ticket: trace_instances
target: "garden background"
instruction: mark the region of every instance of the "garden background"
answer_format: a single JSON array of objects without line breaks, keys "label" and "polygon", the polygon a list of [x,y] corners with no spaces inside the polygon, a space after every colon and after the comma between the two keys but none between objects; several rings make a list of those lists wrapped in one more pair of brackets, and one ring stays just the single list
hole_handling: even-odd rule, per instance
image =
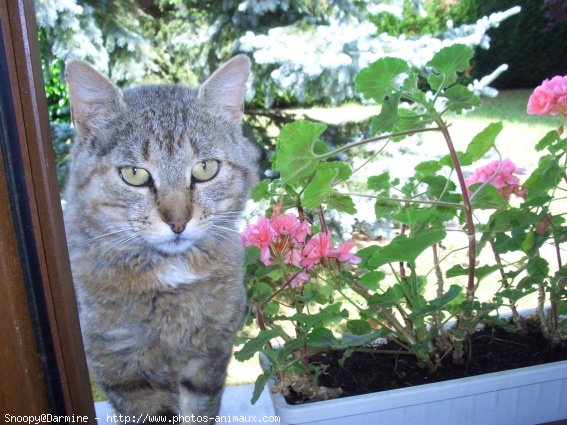
[{"label": "garden background", "polygon": [[[279,128],[301,114],[330,125],[322,139],[332,147],[369,136],[370,116],[378,113],[380,106],[366,103],[354,91],[354,77],[362,67],[384,55],[403,57],[422,68],[443,42],[463,42],[476,49],[472,66],[465,74],[463,84],[475,84],[484,96],[482,106],[453,120],[452,132],[459,149],[491,121],[503,121],[504,129],[497,141],[503,158],[510,157],[529,174],[537,165],[538,157],[533,155],[533,145],[555,124],[551,118],[526,116],[525,109],[530,92],[546,78],[567,73],[567,0],[447,0],[363,1],[331,0],[318,2],[306,0],[254,1],[125,0],[120,2],[88,0],[36,0],[36,6],[45,82],[60,184],[64,185],[72,133],[67,92],[63,74],[64,63],[74,57],[90,62],[121,86],[137,83],[171,82],[194,86],[233,54],[244,52],[253,59],[253,75],[246,106],[245,133],[262,148],[262,178],[278,177],[264,173],[274,149]],[[442,144],[424,137],[405,140],[387,152],[378,163],[394,175],[402,177],[405,169],[409,174],[426,153],[436,159],[444,154]],[[392,237],[396,230],[386,222],[379,228],[368,228],[363,216],[356,223],[337,223],[337,231],[350,233],[354,224],[358,232],[371,239]],[[231,370],[229,383],[247,382],[257,375],[237,363]],[[498,95],[478,82],[499,68],[503,63],[509,67],[489,85],[499,91]],[[522,8],[491,20],[482,18],[496,12],[510,11],[515,5]],[[372,152],[358,152],[362,160]],[[248,367],[256,367],[253,359]]]}]

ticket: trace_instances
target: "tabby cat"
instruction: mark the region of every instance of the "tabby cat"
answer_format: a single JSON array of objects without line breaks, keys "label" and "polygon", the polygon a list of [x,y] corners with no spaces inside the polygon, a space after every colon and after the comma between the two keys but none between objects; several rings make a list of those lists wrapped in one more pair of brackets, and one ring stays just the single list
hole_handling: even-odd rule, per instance
[{"label": "tabby cat", "polygon": [[257,149],[242,135],[241,126],[243,99],[250,70],[249,58],[241,54],[227,62],[196,89],[173,85],[149,85],[122,90],[85,62],[73,61],[67,64],[66,73],[76,136],[72,150],[70,176],[67,184],[65,220],[73,275],[77,294],[84,342],[90,369],[117,412],[124,415],[215,416],[218,412],[234,335],[242,320],[245,306],[242,265],[243,253],[236,226],[251,188],[257,178]]}]

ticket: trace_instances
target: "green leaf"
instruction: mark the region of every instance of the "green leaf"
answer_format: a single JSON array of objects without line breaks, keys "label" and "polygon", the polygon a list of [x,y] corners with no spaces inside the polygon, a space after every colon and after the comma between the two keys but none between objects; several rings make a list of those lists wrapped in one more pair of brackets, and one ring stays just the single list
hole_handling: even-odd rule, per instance
[{"label": "green leaf", "polygon": [[[508,202],[503,199],[501,195],[495,187],[490,184],[486,185],[480,189],[483,183],[477,183],[470,186],[469,188],[474,195],[473,203],[472,204],[475,209],[493,209],[502,210],[508,208]],[[477,193],[478,189],[481,191]]]},{"label": "green leaf", "polygon": [[346,349],[352,347],[359,347],[369,343],[380,337],[384,336],[386,331],[382,330],[378,330],[362,335],[357,335],[347,332],[343,333],[340,338],[336,338],[330,330],[326,328],[315,328],[308,336],[309,346],[316,348],[323,347],[328,347],[336,349]]},{"label": "green leaf", "polygon": [[560,137],[557,132],[557,130],[551,130],[536,144],[535,149],[536,151],[540,151],[553,145]]},{"label": "green leaf", "polygon": [[404,296],[404,291],[400,284],[395,284],[387,289],[384,293],[380,294],[374,294],[368,299],[368,303],[378,305],[385,307],[390,307],[397,304],[401,301]]},{"label": "green leaf", "polygon": [[515,251],[520,249],[519,243],[505,233],[495,233],[494,236],[494,243],[496,251],[501,254],[511,251]]},{"label": "green leaf", "polygon": [[446,278],[451,278],[453,277],[466,275],[468,274],[468,270],[460,265],[455,265],[453,266],[447,270],[445,274]]},{"label": "green leaf", "polygon": [[265,312],[267,316],[272,316],[276,315],[279,312],[280,306],[279,302],[271,301],[266,305],[265,310]]},{"label": "green leaf", "polygon": [[355,335],[348,332],[343,332],[340,339],[337,344],[334,348],[345,349],[351,347],[359,347],[363,345],[367,344],[375,340],[380,337],[382,337],[391,332],[386,329],[380,329],[370,333],[362,335]]},{"label": "green leaf", "polygon": [[309,175],[314,169],[316,165],[320,160],[315,153],[314,149],[319,137],[326,130],[326,125],[302,120],[294,122],[283,127],[278,138],[273,168],[279,171],[281,178],[285,183],[296,180],[299,176]]},{"label": "green leaf", "polygon": [[372,332],[372,328],[368,322],[369,321],[363,320],[349,320],[346,325],[347,325],[347,328],[352,334],[357,335],[363,335]]},{"label": "green leaf", "polygon": [[308,336],[308,342],[310,346],[315,347],[332,347],[337,341],[334,335],[330,329],[323,327],[317,327],[310,332]]},{"label": "green leaf", "polygon": [[327,325],[332,322],[348,317],[348,311],[344,309],[341,310],[341,303],[336,303],[328,306],[315,313],[308,314],[304,313],[296,313],[289,317],[284,318],[288,320],[300,322],[305,325],[311,327],[318,325]]},{"label": "green leaf", "polygon": [[516,289],[518,288],[508,288],[498,292],[497,296],[500,296],[506,298],[512,302],[516,303],[522,298],[537,291],[537,288]]},{"label": "green leaf", "polygon": [[[456,187],[456,185],[446,177],[441,175],[424,175],[420,180],[424,183],[428,185],[427,191],[430,198],[442,200],[447,200],[447,193],[453,191]],[[443,198],[440,197],[444,194]]]},{"label": "green leaf", "polygon": [[333,161],[335,162],[323,162],[318,164],[316,168],[316,173],[325,170],[332,169],[337,171],[337,178],[341,181],[345,181],[349,179],[352,174],[352,169],[348,165],[343,162]]},{"label": "green leaf", "polygon": [[270,285],[265,282],[257,282],[252,288],[252,296],[257,302],[261,303],[263,302],[272,296],[273,291]]},{"label": "green leaf", "polygon": [[272,368],[257,377],[254,388],[253,395],[251,400],[251,404],[255,404],[261,395],[267,383],[273,375]]},{"label": "green leaf", "polygon": [[443,48],[433,56],[433,58],[426,65],[432,67],[437,73],[446,75],[445,87],[447,87],[453,83],[456,79],[456,73],[459,72],[465,71],[469,66],[470,61],[474,53],[473,49],[467,46],[460,44],[455,44]]},{"label": "green leaf", "polygon": [[528,201],[545,194],[549,190],[557,186],[563,172],[563,168],[558,162],[558,158],[553,155],[548,155],[541,158],[540,159],[537,169],[533,172],[523,185],[523,187],[527,189],[526,201]]},{"label": "green leaf", "polygon": [[428,248],[444,239],[447,233],[443,230],[434,230],[436,231],[426,232],[408,237],[404,235],[400,235],[396,237],[386,246],[382,248],[379,247],[368,261],[368,263],[371,267],[375,268],[388,263],[397,262],[405,262],[414,263],[419,255]]},{"label": "green leaf", "polygon": [[427,78],[427,80],[430,86],[433,91],[437,91],[440,89],[443,84],[444,80],[444,76],[439,74],[431,73]]},{"label": "green leaf", "polygon": [[[457,152],[457,156],[460,166],[467,166],[472,164],[473,162],[472,158],[472,154],[468,152]],[[447,154],[439,160],[439,164],[450,167],[450,168],[454,168],[454,165],[451,156]]]},{"label": "green leaf", "polygon": [[267,342],[281,335],[279,329],[269,329],[261,331],[255,338],[248,340],[240,350],[234,353],[235,359],[241,362],[248,360],[254,356],[258,352],[262,351]]},{"label": "green leaf", "polygon": [[[433,122],[431,115],[427,114],[419,114],[412,110],[403,108],[398,108],[398,123],[396,131],[401,131],[421,129],[425,127],[429,123]],[[401,141],[403,139],[408,136],[400,136],[392,139],[395,142]]]},{"label": "green leaf", "polygon": [[496,265],[483,265],[485,266],[476,267],[475,270],[475,276],[479,282],[489,275],[502,268],[502,266]]},{"label": "green leaf", "polygon": [[360,250],[355,254],[362,259],[362,261],[359,266],[359,267],[364,268],[366,268],[368,264],[368,261],[376,251],[379,247],[375,245],[371,245]]},{"label": "green leaf", "polygon": [[429,304],[437,309],[440,309],[458,297],[461,293],[463,288],[458,285],[451,285],[448,291],[441,296],[429,302]]},{"label": "green leaf", "polygon": [[412,205],[407,207],[403,207],[398,213],[394,215],[393,219],[407,225],[413,233],[419,232],[423,229],[427,229],[432,227],[442,227],[442,223],[449,221],[455,217],[456,210],[451,208],[431,207],[422,208],[416,205]]},{"label": "green leaf", "polygon": [[375,214],[378,220],[387,220],[391,219],[400,208],[400,203],[392,201],[388,201],[377,199],[375,203]]},{"label": "green leaf", "polygon": [[479,98],[475,95],[467,88],[460,85],[456,85],[446,90],[442,95],[448,99],[447,108],[452,111],[459,113],[463,110],[467,110],[476,107],[480,106],[481,103]]},{"label": "green leaf", "polygon": [[525,253],[529,254],[533,246],[534,246],[535,232],[531,231],[530,231],[525,234],[525,238],[524,239],[521,243],[521,248]]},{"label": "green leaf", "polygon": [[462,287],[458,285],[451,285],[448,291],[441,296],[433,300],[429,301],[426,305],[413,309],[413,316],[422,317],[432,313],[438,310],[440,310],[460,295],[462,291]]},{"label": "green leaf", "polygon": [[498,232],[504,232],[509,230],[522,228],[539,223],[542,217],[532,212],[517,208],[509,208],[502,211],[497,211],[492,214],[489,221],[489,227],[491,231]]},{"label": "green leaf", "polygon": [[304,207],[313,209],[325,202],[329,197],[332,191],[332,183],[338,173],[336,169],[318,170],[314,177],[304,190],[302,198],[302,204]]},{"label": "green leaf", "polygon": [[339,194],[333,191],[330,196],[326,201],[328,209],[333,209],[339,211],[345,212],[349,214],[356,214],[357,210],[351,196]]},{"label": "green leaf", "polygon": [[538,256],[534,256],[529,259],[527,266],[527,271],[530,276],[537,280],[541,282],[548,278],[550,269],[548,262],[544,259]]},{"label": "green leaf", "polygon": [[245,252],[245,266],[248,266],[257,264],[259,260],[260,256],[260,250],[258,247],[254,246],[247,246]]},{"label": "green leaf", "polygon": [[261,181],[252,189],[251,194],[251,198],[256,202],[258,202],[269,197],[269,187],[270,181],[267,179],[265,179]]},{"label": "green leaf", "polygon": [[367,184],[368,189],[378,192],[384,193],[388,193],[390,186],[390,176],[389,172],[385,172],[379,175],[375,176],[368,177]]},{"label": "green leaf", "polygon": [[429,161],[422,162],[416,165],[415,170],[415,171],[424,175],[434,175],[439,171],[443,168],[442,167],[440,163],[439,165],[439,161],[433,160]]},{"label": "green leaf", "polygon": [[466,152],[471,155],[471,161],[476,161],[482,158],[494,145],[496,137],[499,135],[503,128],[502,122],[498,122],[496,123],[491,123],[484,129],[474,137],[468,147]]},{"label": "green leaf", "polygon": [[394,84],[394,78],[399,75],[409,70],[409,66],[406,61],[398,58],[386,57],[380,59],[361,70],[355,78],[355,92],[362,93],[366,99],[374,98],[378,103],[382,103],[383,98],[397,90]]},{"label": "green leaf", "polygon": [[397,126],[399,120],[398,107],[401,95],[397,93],[385,97],[382,103],[381,110],[378,116],[374,116],[371,121],[371,131],[372,135],[383,133],[392,132]]},{"label": "green leaf", "polygon": [[358,281],[361,285],[370,290],[375,291],[379,288],[379,282],[386,277],[385,273],[378,271],[371,271],[359,277]]}]

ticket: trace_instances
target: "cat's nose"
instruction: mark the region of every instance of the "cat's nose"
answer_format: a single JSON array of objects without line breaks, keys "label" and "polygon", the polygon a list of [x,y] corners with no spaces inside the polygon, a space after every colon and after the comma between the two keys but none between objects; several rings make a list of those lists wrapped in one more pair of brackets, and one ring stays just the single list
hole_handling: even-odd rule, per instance
[{"label": "cat's nose", "polygon": [[186,226],[187,222],[188,221],[182,220],[170,220],[172,221],[167,221],[167,223],[171,228],[173,232],[178,234],[183,232]]}]

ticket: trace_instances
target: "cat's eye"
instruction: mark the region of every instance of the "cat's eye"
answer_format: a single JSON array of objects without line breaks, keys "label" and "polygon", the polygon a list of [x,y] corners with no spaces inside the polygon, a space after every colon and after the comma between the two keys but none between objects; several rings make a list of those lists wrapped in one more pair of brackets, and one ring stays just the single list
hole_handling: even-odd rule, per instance
[{"label": "cat's eye", "polygon": [[119,169],[120,177],[128,184],[134,186],[144,186],[148,185],[151,181],[151,177],[148,171],[144,169],[133,166],[127,166]]},{"label": "cat's eye", "polygon": [[203,160],[195,165],[192,171],[192,175],[194,179],[198,182],[202,182],[210,180],[215,177],[219,169],[219,162],[215,160]]}]

